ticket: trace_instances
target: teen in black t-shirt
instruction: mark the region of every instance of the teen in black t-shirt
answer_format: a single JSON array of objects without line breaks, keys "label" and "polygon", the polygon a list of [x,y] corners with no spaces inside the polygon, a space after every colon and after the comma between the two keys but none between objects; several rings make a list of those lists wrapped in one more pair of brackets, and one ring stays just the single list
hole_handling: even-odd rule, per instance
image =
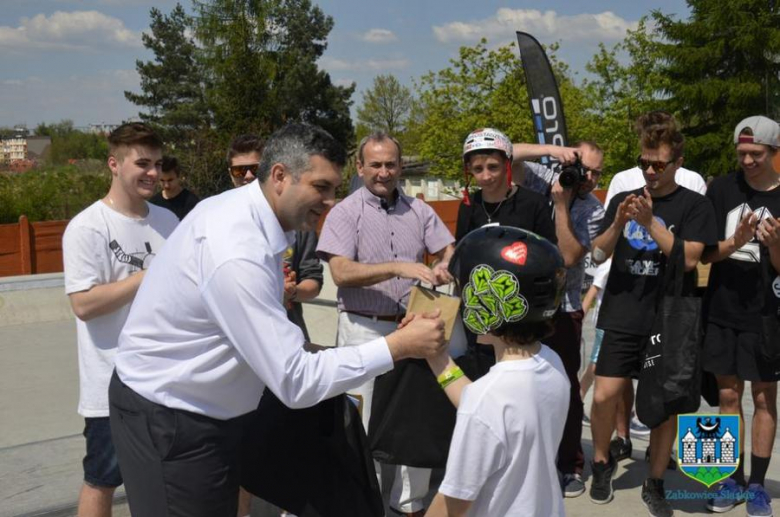
[{"label": "teen in black t-shirt", "polygon": [[152,203],[172,211],[181,220],[193,209],[200,200],[200,198],[186,188],[182,188],[182,190],[174,197],[166,199],[161,192],[154,195],[149,201]]},{"label": "teen in black t-shirt", "polygon": [[471,205],[461,204],[459,208],[455,237],[457,242],[471,231],[490,223],[498,223],[503,226],[511,226],[534,232],[552,242],[557,243],[554,224],[548,201],[544,196],[514,184],[511,189],[507,188],[508,196],[504,200],[497,202],[484,202],[482,190],[478,191],[471,197]]},{"label": "teen in black t-shirt", "polygon": [[[613,261],[602,301],[597,327],[605,330],[597,364],[591,421],[594,449],[590,499],[603,505],[613,500],[612,479],[616,469],[616,460],[610,452],[610,441],[614,428],[617,404],[639,371],[655,315],[655,303],[663,286],[663,274],[676,237],[684,240],[685,290],[688,295],[694,290],[694,271],[705,246],[713,244],[717,239],[713,210],[710,202],[703,196],[676,184],[675,175],[683,161],[684,138],[672,116],[665,112],[656,111],[641,115],[637,121],[641,150],[638,162],[646,183],[645,188],[619,194],[610,203],[603,223],[602,232],[592,244],[594,262],[601,263],[612,255]],[[652,516],[673,516],[672,507],[665,498],[663,478],[675,439],[676,419],[672,416],[652,430],[650,439],[653,445],[647,477],[643,484],[641,498]]]},{"label": "teen in black t-shirt", "polygon": [[[655,317],[656,294],[661,287],[666,260],[666,256],[644,226],[635,220],[629,220],[625,224],[615,247],[612,263],[599,314],[597,328],[642,336],[649,334]],[[658,197],[652,196],[652,213],[656,222],[684,241],[702,243],[706,245],[714,244],[716,237],[712,206],[706,197],[678,185],[672,193]],[[602,233],[613,224],[619,205],[630,196],[644,196],[646,190],[642,189],[617,194],[611,201],[603,222]],[[683,295],[692,295],[696,286],[696,272],[693,268],[685,273]]]},{"label": "teen in black t-shirt", "polygon": [[[750,381],[754,408],[751,439],[751,478],[746,482],[744,474],[744,433],[740,435],[740,459],[738,468],[729,478],[721,482],[716,490],[735,493],[747,486],[747,515],[772,515],[771,502],[763,486],[773,447],[777,420],[777,382],[780,378],[780,361],[771,360],[769,346],[780,346],[773,336],[764,336],[762,316],[777,318],[780,298],[780,226],[780,179],[774,169],[773,161],[780,143],[780,125],[765,117],[758,116],[745,119],[735,128],[734,139],[740,171],[714,180],[707,193],[715,208],[719,242],[705,251],[703,260],[712,264],[706,296],[707,322],[704,343],[703,367],[718,378],[720,412],[726,414],[742,414],[742,397],[746,381]],[[734,499],[716,497],[707,502],[707,508],[715,512],[725,512],[736,506]]]}]

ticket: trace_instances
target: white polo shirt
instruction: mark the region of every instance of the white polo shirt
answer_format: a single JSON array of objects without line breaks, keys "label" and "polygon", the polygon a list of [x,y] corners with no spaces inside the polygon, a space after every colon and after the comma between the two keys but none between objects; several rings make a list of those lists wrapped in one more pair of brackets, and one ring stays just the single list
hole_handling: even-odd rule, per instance
[{"label": "white polo shirt", "polygon": [[332,349],[314,354],[303,350],[304,338],[299,328],[288,320],[283,303],[282,258],[295,233],[285,234],[260,188],[260,181],[245,186],[202,201],[177,228],[148,271],[136,296],[120,338],[115,362],[119,378],[138,394],[155,403],[201,414],[218,419],[229,419],[255,410],[265,385],[285,404],[293,408],[307,407],[358,386],[394,367],[385,338],[380,338],[361,346]]}]

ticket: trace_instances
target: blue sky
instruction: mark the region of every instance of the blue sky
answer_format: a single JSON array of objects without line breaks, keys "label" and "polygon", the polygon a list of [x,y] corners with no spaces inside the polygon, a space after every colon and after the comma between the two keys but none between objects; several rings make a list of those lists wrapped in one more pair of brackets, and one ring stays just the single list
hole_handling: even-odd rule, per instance
[{"label": "blue sky", "polygon": [[[314,2],[336,21],[327,50],[320,63],[338,84],[358,83],[354,103],[361,104],[361,93],[377,74],[393,73],[407,85],[428,71],[444,69],[462,45],[472,45],[485,36],[491,46],[512,41],[515,30],[526,30],[544,43],[561,42],[560,57],[582,76],[585,64],[596,51],[599,41],[609,46],[623,39],[626,29],[634,26],[639,18],[654,9],[687,18],[689,10],[684,0],[635,1],[601,0],[595,1],[551,0],[540,2],[413,0],[382,2],[351,0],[322,0]],[[141,33],[149,28],[149,10],[153,5],[168,13],[176,0],[0,0],[0,127],[71,119],[79,126],[101,123],[116,123],[137,115],[138,109],[124,99],[123,90],[139,91],[139,80],[134,61],[150,59],[151,55],[141,44]],[[190,0],[182,0],[182,5],[190,8]]]}]

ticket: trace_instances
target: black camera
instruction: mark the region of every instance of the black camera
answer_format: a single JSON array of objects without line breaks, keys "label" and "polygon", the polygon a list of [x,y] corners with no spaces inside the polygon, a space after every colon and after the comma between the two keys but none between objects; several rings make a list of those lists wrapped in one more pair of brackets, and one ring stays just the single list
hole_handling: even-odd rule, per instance
[{"label": "black camera", "polygon": [[574,163],[562,167],[558,180],[560,184],[563,188],[573,188],[586,182],[587,180],[587,171],[582,165],[579,155]]}]

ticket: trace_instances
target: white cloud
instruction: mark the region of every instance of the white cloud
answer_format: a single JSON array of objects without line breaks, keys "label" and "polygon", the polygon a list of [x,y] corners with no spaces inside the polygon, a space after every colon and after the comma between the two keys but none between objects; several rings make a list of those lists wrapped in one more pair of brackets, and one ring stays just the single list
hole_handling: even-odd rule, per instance
[{"label": "white cloud", "polygon": [[362,60],[348,60],[326,57],[322,57],[319,62],[321,67],[330,72],[355,71],[375,71],[398,70],[407,68],[410,63],[407,59],[402,58],[398,59],[388,59],[374,58]]},{"label": "white cloud", "polygon": [[18,27],[0,26],[0,51],[52,50],[89,51],[111,48],[135,48],[142,47],[141,34],[127,28],[122,20],[96,11],[77,11],[69,12],[57,11],[49,16],[39,14],[31,18],[22,18]]},{"label": "white cloud", "polygon": [[373,43],[382,44],[397,41],[397,37],[391,30],[385,29],[374,28],[361,35],[360,39],[366,42]]},{"label": "white cloud", "polygon": [[135,70],[111,70],[91,75],[74,75],[69,77],[43,78],[34,76],[10,78],[1,82],[3,86],[0,90],[0,120],[19,122],[24,121],[30,128],[41,122],[53,122],[65,119],[74,120],[77,126],[85,126],[91,123],[120,123],[124,120],[138,116],[138,108],[124,99],[124,90],[140,92],[140,78]]},{"label": "white cloud", "polygon": [[610,11],[594,14],[585,13],[576,15],[560,15],[553,11],[540,12],[540,10],[500,8],[493,17],[465,22],[455,22],[433,27],[434,36],[442,43],[461,43],[474,42],[485,36],[490,42],[514,40],[516,31],[528,32],[541,40],[554,41],[618,41],[624,38],[627,30],[637,28],[637,22],[624,19]]}]

